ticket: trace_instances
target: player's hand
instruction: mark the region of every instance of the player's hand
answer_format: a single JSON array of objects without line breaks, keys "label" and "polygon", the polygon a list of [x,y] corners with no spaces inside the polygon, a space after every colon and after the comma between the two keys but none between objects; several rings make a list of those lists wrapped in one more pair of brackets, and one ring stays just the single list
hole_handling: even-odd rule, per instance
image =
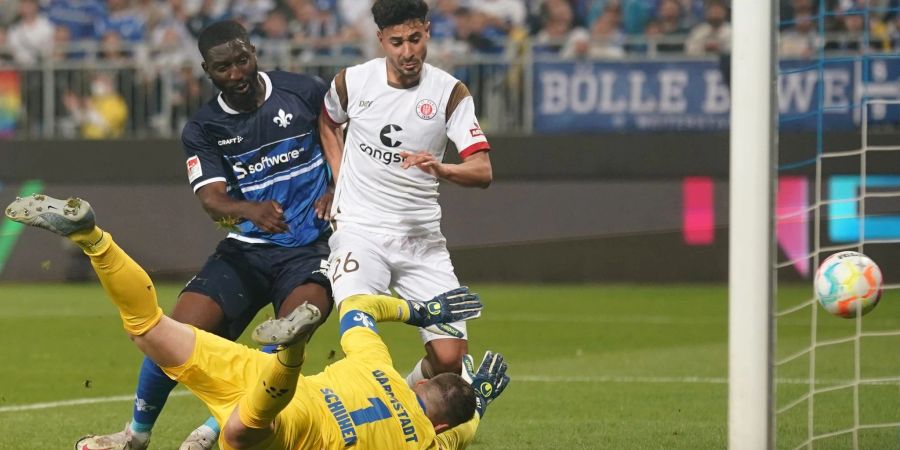
[{"label": "player's hand", "polygon": [[327,221],[332,219],[330,213],[334,195],[333,188],[329,187],[323,195],[314,202],[314,208],[316,216],[318,219]]},{"label": "player's hand", "polygon": [[470,293],[468,287],[463,286],[439,295],[428,301],[423,302],[407,301],[410,309],[410,317],[406,323],[425,328],[433,332],[461,339],[464,335],[462,331],[448,324],[449,323],[476,318],[480,316],[483,305],[478,294]]},{"label": "player's hand", "polygon": [[445,178],[448,173],[447,166],[443,164],[435,158],[433,154],[425,151],[421,151],[414,153],[401,150],[400,155],[403,159],[401,166],[402,169],[407,169],[411,167],[417,167],[425,172],[440,178]]},{"label": "player's hand", "polygon": [[475,370],[473,356],[466,354],[463,359],[462,377],[471,384],[476,394],[476,410],[481,418],[483,417],[486,407],[500,395],[509,383],[510,379],[506,374],[507,364],[501,354],[487,351],[480,366]]},{"label": "player's hand", "polygon": [[284,212],[280,204],[272,199],[264,202],[251,202],[244,216],[263,231],[274,234],[287,232],[289,229],[284,217]]}]

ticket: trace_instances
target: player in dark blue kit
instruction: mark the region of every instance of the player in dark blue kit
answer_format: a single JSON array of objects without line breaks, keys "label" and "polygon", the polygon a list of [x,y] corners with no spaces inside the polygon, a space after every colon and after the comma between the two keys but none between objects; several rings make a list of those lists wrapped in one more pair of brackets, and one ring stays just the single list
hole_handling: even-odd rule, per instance
[{"label": "player in dark blue kit", "polygon": [[[327,212],[330,207],[330,176],[321,149],[316,122],[328,85],[316,77],[277,71],[258,71],[255,52],[245,29],[237,22],[228,21],[211,24],[199,36],[198,45],[204,60],[201,66],[221,93],[198,111],[182,132],[189,182],[211,219],[235,226],[198,273],[182,291],[170,317],[235,341],[260,309],[271,303],[280,318],[307,302],[316,305],[325,319],[332,308],[331,290],[322,269],[329,256]],[[171,390],[177,385],[147,358],[141,368],[132,421],[120,432],[102,436],[88,436],[75,443],[78,450],[147,449],[150,432]],[[181,446],[182,450],[209,449],[216,441],[220,426],[212,418],[193,432]]]}]

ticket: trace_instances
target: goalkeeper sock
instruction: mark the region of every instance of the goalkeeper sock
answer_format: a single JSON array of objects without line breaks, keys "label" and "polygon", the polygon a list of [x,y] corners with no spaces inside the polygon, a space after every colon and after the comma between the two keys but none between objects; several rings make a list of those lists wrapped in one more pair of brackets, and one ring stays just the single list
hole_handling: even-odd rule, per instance
[{"label": "goalkeeper sock", "polygon": [[158,304],[153,284],[147,273],[116,244],[110,234],[95,226],[93,229],[72,233],[68,237],[82,248],[88,256],[108,296],[117,307],[125,329],[130,335],[142,335],[151,329],[161,320],[163,313]]},{"label": "goalkeeper sock", "polygon": [[79,246],[87,254],[97,253],[102,251],[108,243],[105,232],[95,225],[92,229],[78,231],[71,234],[67,237]]},{"label": "goalkeeper sock", "polygon": [[244,425],[253,428],[260,429],[268,427],[279,413],[289,404],[295,393],[305,355],[305,341],[279,350],[270,361],[268,366],[262,373],[251,391],[240,400],[239,413],[239,418]]}]

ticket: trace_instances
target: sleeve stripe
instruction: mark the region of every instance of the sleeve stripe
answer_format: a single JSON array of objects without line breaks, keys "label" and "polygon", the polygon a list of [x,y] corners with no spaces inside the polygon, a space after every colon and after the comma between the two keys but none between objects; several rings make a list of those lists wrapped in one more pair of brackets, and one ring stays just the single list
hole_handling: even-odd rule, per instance
[{"label": "sleeve stripe", "polygon": [[348,112],[348,97],[346,81],[346,69],[342,69],[335,77],[334,81],[335,83],[335,89],[337,93],[342,109],[346,112]]},{"label": "sleeve stripe", "polygon": [[463,160],[475,153],[482,151],[490,151],[490,144],[486,141],[481,142],[477,142],[467,147],[458,153]]},{"label": "sleeve stripe", "polygon": [[333,119],[332,118],[328,112],[327,107],[323,99],[322,110],[322,112],[324,116],[334,127],[338,127],[342,125],[341,123],[338,123]]},{"label": "sleeve stripe", "polygon": [[223,177],[214,177],[200,182],[193,186],[193,192],[195,193],[202,187],[209,184],[216,182],[222,182],[224,183],[228,181]]},{"label": "sleeve stripe", "polygon": [[445,115],[446,120],[449,121],[450,118],[455,111],[460,102],[467,97],[472,96],[463,82],[458,81],[454,87],[448,100]]}]

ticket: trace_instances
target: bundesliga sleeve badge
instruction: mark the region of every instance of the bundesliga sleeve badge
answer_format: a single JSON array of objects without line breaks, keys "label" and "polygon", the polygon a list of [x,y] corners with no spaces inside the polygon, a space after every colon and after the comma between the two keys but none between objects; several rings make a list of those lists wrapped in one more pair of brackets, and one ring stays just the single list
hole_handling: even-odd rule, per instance
[{"label": "bundesliga sleeve badge", "polygon": [[192,183],[197,179],[202,176],[202,169],[199,157],[195,155],[187,159],[186,163],[187,167],[187,172],[188,178],[190,183]]}]

